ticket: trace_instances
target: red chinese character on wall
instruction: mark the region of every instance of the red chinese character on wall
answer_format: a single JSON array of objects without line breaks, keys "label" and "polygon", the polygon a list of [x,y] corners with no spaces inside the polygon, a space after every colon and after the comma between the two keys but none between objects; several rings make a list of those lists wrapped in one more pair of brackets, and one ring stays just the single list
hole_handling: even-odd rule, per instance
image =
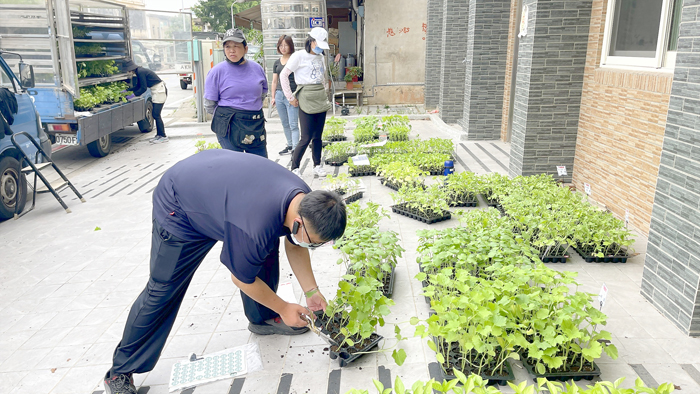
[{"label": "red chinese character on wall", "polygon": [[409,33],[410,29],[409,27],[404,27],[398,31],[400,32],[398,33],[405,34]]},{"label": "red chinese character on wall", "polygon": [[425,34],[427,31],[427,25],[428,24],[424,23],[422,25],[422,30]]},{"label": "red chinese character on wall", "polygon": [[392,28],[388,28],[387,33],[387,37],[388,37],[392,36],[391,37],[395,36],[395,33],[393,29]]}]

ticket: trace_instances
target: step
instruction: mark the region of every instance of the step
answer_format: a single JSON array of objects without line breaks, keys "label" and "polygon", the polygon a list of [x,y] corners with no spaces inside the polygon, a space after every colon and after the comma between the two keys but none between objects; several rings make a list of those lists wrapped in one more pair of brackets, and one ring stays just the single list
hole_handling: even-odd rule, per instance
[{"label": "step", "polygon": [[[68,185],[68,181],[65,181],[61,179],[50,183],[52,188],[57,192],[64,187]],[[46,186],[42,186],[42,187],[37,188],[37,193],[46,193],[50,192],[48,188]]]},{"label": "step", "polygon": [[[38,171],[48,166],[52,166],[52,162],[45,162],[35,165]],[[27,166],[22,169],[22,173],[28,174],[35,170],[31,166]]]}]

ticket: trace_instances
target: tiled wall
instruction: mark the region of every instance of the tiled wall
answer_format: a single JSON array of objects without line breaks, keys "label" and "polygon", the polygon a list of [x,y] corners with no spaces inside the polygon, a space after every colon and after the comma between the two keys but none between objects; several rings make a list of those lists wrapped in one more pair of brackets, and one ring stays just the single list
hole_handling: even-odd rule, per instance
[{"label": "tiled wall", "polygon": [[425,105],[427,109],[433,109],[439,106],[441,85],[440,83],[442,66],[442,38],[443,16],[444,12],[443,5],[443,0],[428,0],[428,9],[426,41],[425,87]]},{"label": "tiled wall", "polygon": [[574,158],[580,106],[591,12],[591,0],[524,0],[523,4],[529,6],[527,35],[520,40],[511,148],[510,175],[557,174],[556,165],[567,165],[569,176],[563,179],[569,181],[574,170]]},{"label": "tiled wall", "polygon": [[684,0],[676,61],[660,160],[642,286],[642,294],[682,330],[694,336],[700,335],[700,301],[698,297],[700,274],[700,0]]},{"label": "tiled wall", "polygon": [[464,107],[464,118],[459,122],[465,132],[467,140],[491,140],[499,138],[501,130],[501,120],[503,109],[503,96],[508,40],[508,30],[510,19],[510,0],[469,0],[468,40],[467,44]]},{"label": "tiled wall", "polygon": [[623,218],[627,209],[630,214],[630,224],[644,235],[648,233],[665,124],[672,78],[671,73],[635,71],[600,67],[607,0],[594,0],[593,2],[581,107],[574,165],[576,169],[572,180],[579,190],[583,190],[585,182],[591,185],[591,198],[609,209],[618,217]]},{"label": "tiled wall", "polygon": [[443,0],[443,21],[441,62],[442,68],[440,98],[439,105],[441,118],[446,123],[456,124],[463,118],[465,75],[465,67],[464,60],[466,56],[467,48],[468,20],[468,12],[469,0]]}]

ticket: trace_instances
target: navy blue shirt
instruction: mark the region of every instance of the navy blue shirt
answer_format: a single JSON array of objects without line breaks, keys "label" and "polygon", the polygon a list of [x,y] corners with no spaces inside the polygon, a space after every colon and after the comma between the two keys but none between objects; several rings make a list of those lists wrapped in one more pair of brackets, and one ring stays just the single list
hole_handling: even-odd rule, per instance
[{"label": "navy blue shirt", "polygon": [[185,240],[215,239],[224,242],[220,261],[243,283],[253,283],[265,258],[272,252],[278,238],[289,234],[289,230],[284,226],[287,210],[294,197],[300,193],[308,193],[312,190],[305,182],[280,164],[255,155],[219,149],[201,152],[179,162],[165,172],[154,191],[153,200],[153,216],[164,229],[176,236]]}]

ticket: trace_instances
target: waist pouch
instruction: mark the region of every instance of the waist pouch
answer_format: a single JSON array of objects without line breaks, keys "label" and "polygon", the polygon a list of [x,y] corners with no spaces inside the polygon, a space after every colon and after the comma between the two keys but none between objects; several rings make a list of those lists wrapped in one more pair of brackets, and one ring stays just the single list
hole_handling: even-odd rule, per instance
[{"label": "waist pouch", "polygon": [[262,109],[257,111],[249,111],[236,109],[229,107],[217,107],[212,121],[211,128],[218,136],[227,137],[232,144],[237,147],[246,150],[260,148],[266,146],[266,134],[264,113]]},{"label": "waist pouch", "polygon": [[305,113],[310,114],[314,114],[326,112],[332,108],[331,104],[328,100],[324,87],[320,84],[310,84],[306,85],[298,85],[295,94],[299,102],[300,109]]}]

